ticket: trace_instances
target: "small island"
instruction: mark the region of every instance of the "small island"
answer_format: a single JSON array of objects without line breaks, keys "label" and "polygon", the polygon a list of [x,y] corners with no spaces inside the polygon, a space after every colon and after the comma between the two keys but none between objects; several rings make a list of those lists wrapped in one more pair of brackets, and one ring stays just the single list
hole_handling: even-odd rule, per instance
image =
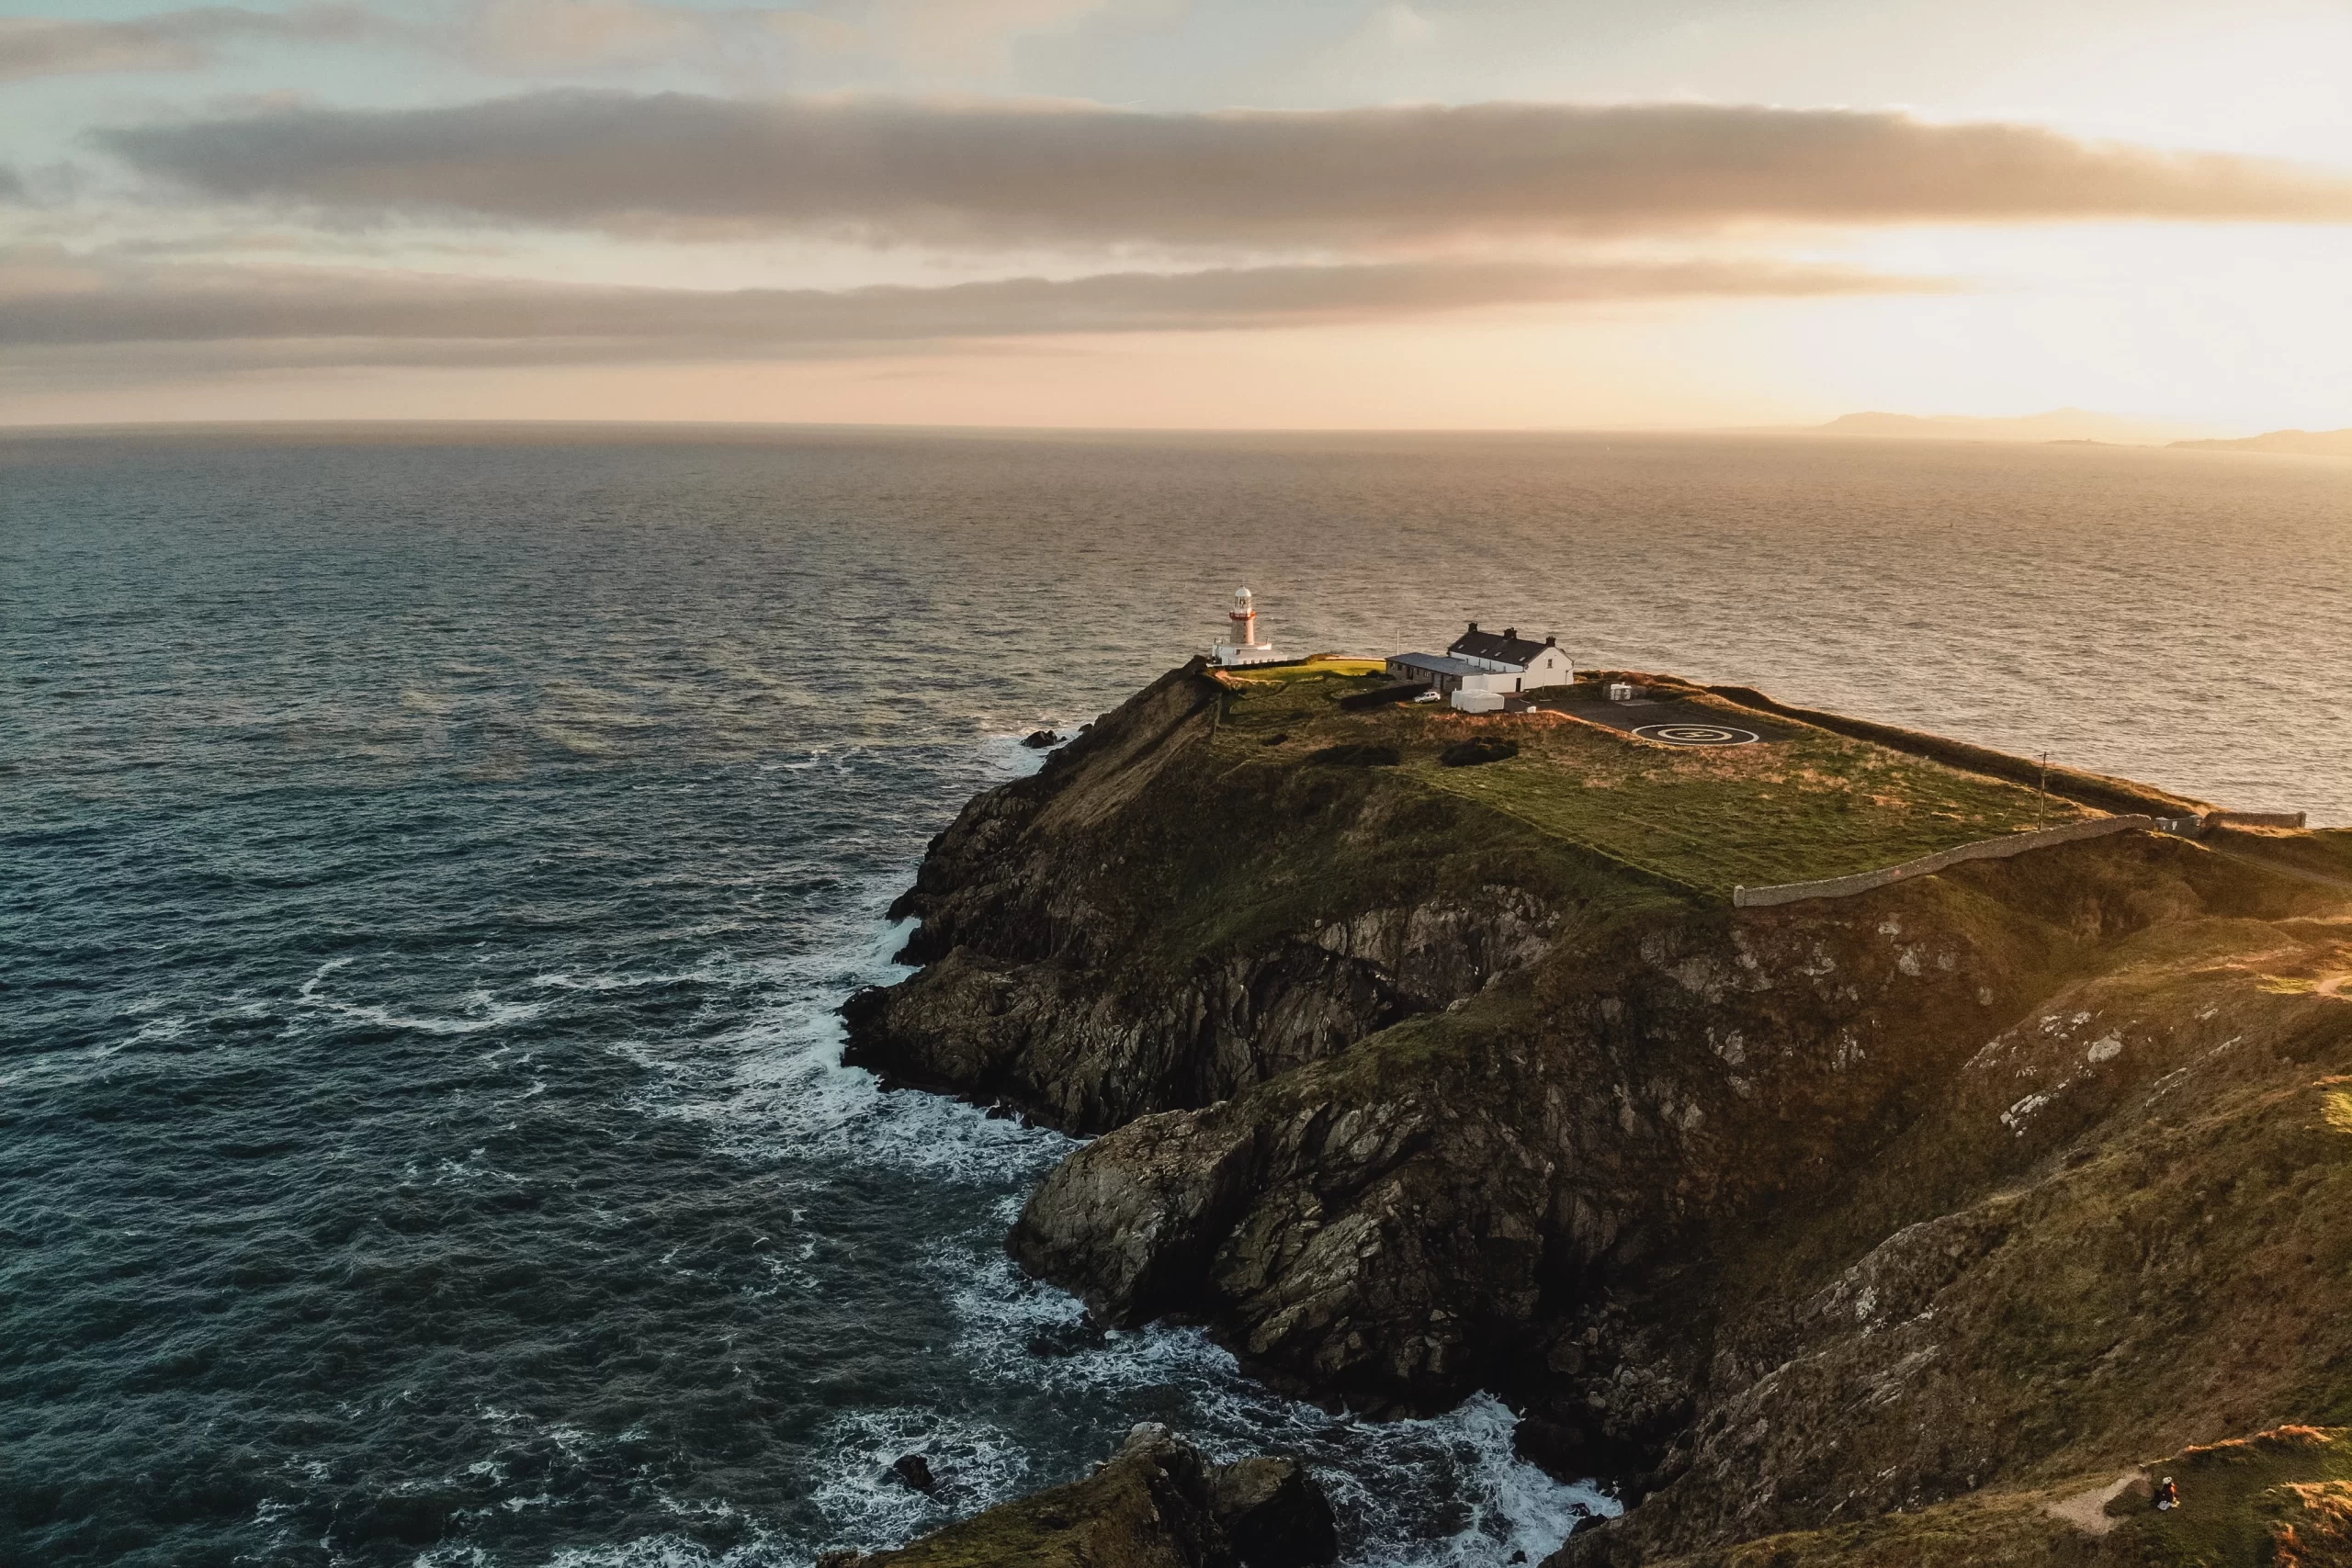
[{"label": "small island", "polygon": [[[1601,1477],[1629,1506],[1563,1544],[1556,1565],[2324,1562],[2352,1542],[2352,833],[2259,814],[1653,671],[1583,671],[1485,712],[1430,699],[1390,661],[1327,658],[1173,670],[1048,756],[1040,773],[978,796],[933,846],[897,914],[916,918],[909,980],[851,998],[846,1057],[900,1087],[956,1094],[1091,1137],[1032,1195],[1007,1243],[1024,1269],[1080,1294],[1105,1325],[1199,1321],[1272,1384],[1383,1416],[1438,1411],[1483,1388],[1521,1411],[1521,1451],[1563,1478]],[[2170,1477],[2184,1506],[2150,1506]]]}]

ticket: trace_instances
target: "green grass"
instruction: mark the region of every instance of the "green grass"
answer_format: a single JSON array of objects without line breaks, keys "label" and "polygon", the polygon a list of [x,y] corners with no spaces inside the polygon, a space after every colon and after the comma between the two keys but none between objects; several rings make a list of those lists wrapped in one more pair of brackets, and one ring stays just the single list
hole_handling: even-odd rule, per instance
[{"label": "green grass", "polygon": [[1385,661],[1377,660],[1339,658],[1317,656],[1301,664],[1289,664],[1256,669],[1243,669],[1219,672],[1228,676],[1253,681],[1269,681],[1280,683],[1335,679],[1353,679],[1384,674]]},{"label": "green grass", "polygon": [[[2173,1476],[2182,1487],[2183,1507],[2170,1514],[2134,1508],[2127,1529],[2143,1561],[2170,1564],[2262,1564],[2276,1561],[2273,1542],[2281,1529],[2291,1529],[2309,1545],[2313,1535],[2324,1535],[2329,1504],[2352,1504],[2352,1448],[2345,1430],[2289,1427],[2244,1439],[2187,1450],[2156,1472]],[[2334,1553],[2311,1557],[2313,1563],[2341,1563],[2348,1542],[2338,1537]]]},{"label": "green grass", "polygon": [[[1376,672],[1351,676],[1333,663],[1240,676],[1221,721],[1220,741],[1237,763],[1284,764],[1322,747],[1351,741],[1396,745],[1406,754],[1402,772],[1424,788],[1477,802],[1548,835],[1704,892],[1833,876],[1885,866],[1953,846],[2034,827],[2045,815],[2035,791],[1827,732],[1796,726],[1788,739],[1745,748],[1663,748],[1555,715],[1469,716],[1432,705],[1408,705],[1351,715],[1337,708],[1338,697],[1381,683]],[[1446,745],[1481,735],[1517,740],[1520,755],[1474,769],[1442,769],[1436,759]],[[2052,825],[2087,813],[2053,801],[2045,818]],[[1734,720],[1743,710],[1708,699]]]},{"label": "green grass", "polygon": [[2335,1090],[2325,1094],[2324,1100],[2324,1117],[2327,1124],[2339,1133],[2352,1134],[2352,1092]]},{"label": "green grass", "polygon": [[1784,1534],[1658,1563],[1661,1568],[1973,1568],[1997,1563],[2009,1568],[2341,1568],[2352,1552],[2352,1449],[2344,1430],[2288,1427],[2244,1439],[2189,1450],[2151,1468],[2153,1476],[2172,1475],[2182,1486],[2184,1507],[2160,1514],[2149,1505],[2144,1486],[2109,1506],[2116,1523],[2109,1535],[2095,1536],[2048,1514],[2045,1505],[2109,1477],[2089,1475],[2045,1491],[1980,1493],[1926,1508],[1822,1529]]}]

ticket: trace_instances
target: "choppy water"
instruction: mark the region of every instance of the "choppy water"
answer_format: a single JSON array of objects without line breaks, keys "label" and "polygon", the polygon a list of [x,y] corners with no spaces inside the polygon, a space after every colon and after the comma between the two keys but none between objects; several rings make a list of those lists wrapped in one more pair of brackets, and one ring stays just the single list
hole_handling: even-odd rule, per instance
[{"label": "choppy water", "polygon": [[[964,797],[1033,763],[1013,736],[1089,717],[1206,638],[1233,586],[1257,589],[1276,640],[1304,649],[1442,643],[1463,617],[1560,634],[1580,659],[1724,678],[2250,804],[2352,821],[2352,463],[2169,453],[1574,438],[969,439],[845,434],[580,440],[527,431],[490,437],[0,440],[0,1560],[61,1563],[764,1564],[901,1538],[1003,1495],[1080,1472],[1137,1419],[1165,1419],[1222,1448],[1303,1450],[1339,1496],[1354,1562],[1437,1564],[1541,1554],[1591,1497],[1510,1461],[1508,1413],[1487,1400],[1430,1423],[1361,1424],[1259,1392],[1193,1332],[1091,1337],[1068,1300],[1020,1281],[998,1248],[1019,1198],[1069,1143],[841,1069],[834,1004],[890,970],[884,908]],[[946,1485],[930,1501],[880,1475],[905,1450],[928,1451]]]}]

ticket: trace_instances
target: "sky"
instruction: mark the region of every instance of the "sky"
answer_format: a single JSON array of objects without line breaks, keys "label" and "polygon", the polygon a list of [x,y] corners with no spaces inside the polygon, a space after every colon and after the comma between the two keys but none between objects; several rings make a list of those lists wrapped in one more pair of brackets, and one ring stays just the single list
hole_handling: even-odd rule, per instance
[{"label": "sky", "polygon": [[776,6],[666,0],[365,0],[187,6],[0,0],[0,424],[308,419],[574,419],[1206,428],[1691,428],[1808,423],[1861,409],[2001,416],[2081,406],[2201,434],[2352,424],[2352,5],[2324,0],[818,0]]}]

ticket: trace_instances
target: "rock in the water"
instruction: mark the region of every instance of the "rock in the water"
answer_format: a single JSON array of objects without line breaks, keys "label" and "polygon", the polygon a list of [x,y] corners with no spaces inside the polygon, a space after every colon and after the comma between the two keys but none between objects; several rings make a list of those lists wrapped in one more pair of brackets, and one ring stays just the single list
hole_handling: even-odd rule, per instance
[{"label": "rock in the water", "polygon": [[860,1568],[1317,1568],[1336,1562],[1337,1548],[1329,1503],[1305,1469],[1290,1459],[1258,1458],[1219,1466],[1159,1425],[1137,1426],[1117,1453],[1088,1477],[999,1506],[896,1550],[842,1557]]},{"label": "rock in the water", "polygon": [[903,1455],[892,1463],[891,1472],[904,1483],[914,1490],[927,1495],[934,1491],[938,1483],[925,1456],[918,1453]]},{"label": "rock in the water", "polygon": [[1038,729],[1024,738],[1022,743],[1030,749],[1044,750],[1060,744],[1065,738],[1051,729]]},{"label": "rock in the water", "polygon": [[1335,1522],[1328,1500],[1301,1463],[1288,1457],[1257,1456],[1213,1471],[1210,1485],[1210,1506],[1245,1568],[1311,1568],[1337,1561],[1338,1546]]},{"label": "rock in the water", "polygon": [[1574,1482],[1592,1478],[1600,1469],[1589,1437],[1579,1427],[1535,1414],[1521,1421],[1513,1432],[1516,1455],[1558,1479]]}]

